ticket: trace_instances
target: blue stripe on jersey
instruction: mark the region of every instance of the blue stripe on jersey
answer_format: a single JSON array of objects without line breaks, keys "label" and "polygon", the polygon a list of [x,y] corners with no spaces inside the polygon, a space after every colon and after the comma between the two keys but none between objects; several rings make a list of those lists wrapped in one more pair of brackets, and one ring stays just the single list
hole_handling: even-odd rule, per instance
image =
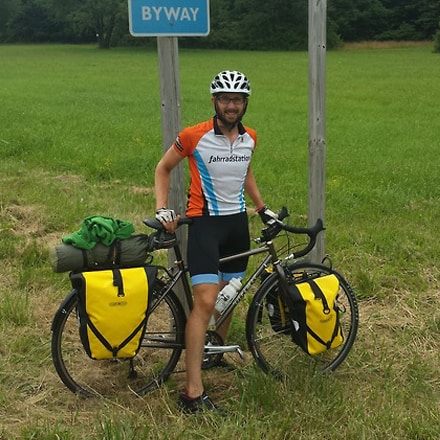
[{"label": "blue stripe on jersey", "polygon": [[240,212],[244,212],[245,210],[245,205],[244,188],[244,180],[243,183],[240,194]]},{"label": "blue stripe on jersey", "polygon": [[206,192],[205,196],[209,203],[215,215],[219,215],[219,210],[217,200],[215,196],[214,188],[212,182],[211,177],[205,164],[199,152],[196,149],[193,153],[197,163],[197,167],[199,171],[202,183],[202,187]]}]

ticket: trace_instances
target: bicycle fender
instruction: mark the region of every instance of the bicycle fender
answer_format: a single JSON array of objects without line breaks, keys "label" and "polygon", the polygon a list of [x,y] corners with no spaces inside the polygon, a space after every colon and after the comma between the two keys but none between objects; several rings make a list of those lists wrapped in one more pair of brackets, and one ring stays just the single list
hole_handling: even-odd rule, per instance
[{"label": "bicycle fender", "polygon": [[54,315],[51,326],[51,330],[52,332],[54,328],[65,312],[67,304],[68,304],[72,301],[73,301],[77,294],[77,293],[76,289],[72,289],[71,291],[64,299],[61,303]]}]

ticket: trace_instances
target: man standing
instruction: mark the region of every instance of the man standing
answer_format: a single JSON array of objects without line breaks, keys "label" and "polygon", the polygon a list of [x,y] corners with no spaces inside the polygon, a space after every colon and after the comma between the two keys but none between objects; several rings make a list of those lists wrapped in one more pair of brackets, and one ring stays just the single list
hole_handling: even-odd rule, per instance
[{"label": "man standing", "polygon": [[[194,306],[188,318],[186,330],[186,386],[179,398],[179,406],[185,412],[191,413],[218,409],[204,391],[201,370],[206,331],[219,291],[233,278],[243,278],[247,265],[247,257],[220,266],[219,261],[221,257],[248,250],[250,246],[249,232],[244,193],[249,196],[264,222],[277,216],[264,205],[250,165],[257,139],[255,131],[243,125],[241,121],[246,112],[251,91],[250,84],[245,75],[237,71],[221,71],[213,80],[210,87],[215,114],[212,119],[182,130],[174,143],[158,163],[155,174],[156,218],[163,223],[168,231],[174,232],[177,225],[176,213],[167,206],[171,172],[186,156],[189,162],[190,182],[186,215],[194,220],[189,227],[187,259],[194,298]],[[226,322],[218,331],[224,341],[230,322]]]}]

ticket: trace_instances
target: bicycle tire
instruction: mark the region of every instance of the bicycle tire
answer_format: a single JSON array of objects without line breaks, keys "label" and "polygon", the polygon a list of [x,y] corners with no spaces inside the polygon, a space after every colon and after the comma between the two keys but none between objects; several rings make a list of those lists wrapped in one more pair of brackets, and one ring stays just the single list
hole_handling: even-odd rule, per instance
[{"label": "bicycle tire", "polygon": [[359,325],[359,317],[358,306],[355,294],[349,283],[341,274],[326,266],[312,263],[303,262],[290,264],[288,268],[293,275],[300,274],[304,277],[315,277],[333,274],[337,276],[340,286],[337,300],[340,321],[344,338],[343,342],[339,347],[328,350],[318,355],[310,356],[292,341],[289,331],[277,331],[272,328],[274,316],[269,317],[267,302],[268,295],[275,293],[278,288],[278,280],[275,274],[271,275],[264,281],[255,295],[248,311],[246,323],[246,335],[249,348],[257,364],[263,371],[281,379],[290,376],[298,376],[303,370],[310,369],[323,373],[327,373],[336,369],[345,359],[349,353],[354,343]]},{"label": "bicycle tire", "polygon": [[54,366],[60,378],[69,390],[85,397],[119,394],[125,390],[138,395],[142,395],[160,386],[169,376],[173,371],[180,357],[184,344],[184,332],[186,321],[184,311],[174,292],[170,292],[158,303],[159,295],[163,284],[157,279],[151,293],[151,304],[145,334],[138,354],[131,360],[120,359],[110,360],[94,360],[88,357],[83,347],[80,339],[77,312],[77,294],[74,288],[60,306],[53,319],[51,349]]}]

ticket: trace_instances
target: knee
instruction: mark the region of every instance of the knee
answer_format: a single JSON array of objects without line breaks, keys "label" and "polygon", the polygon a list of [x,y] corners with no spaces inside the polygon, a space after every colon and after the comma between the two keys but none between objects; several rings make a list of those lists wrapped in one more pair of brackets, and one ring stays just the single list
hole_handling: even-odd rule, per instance
[{"label": "knee", "polygon": [[201,284],[194,287],[194,309],[197,309],[200,313],[212,314],[214,307],[218,294],[218,285],[214,284]]}]

